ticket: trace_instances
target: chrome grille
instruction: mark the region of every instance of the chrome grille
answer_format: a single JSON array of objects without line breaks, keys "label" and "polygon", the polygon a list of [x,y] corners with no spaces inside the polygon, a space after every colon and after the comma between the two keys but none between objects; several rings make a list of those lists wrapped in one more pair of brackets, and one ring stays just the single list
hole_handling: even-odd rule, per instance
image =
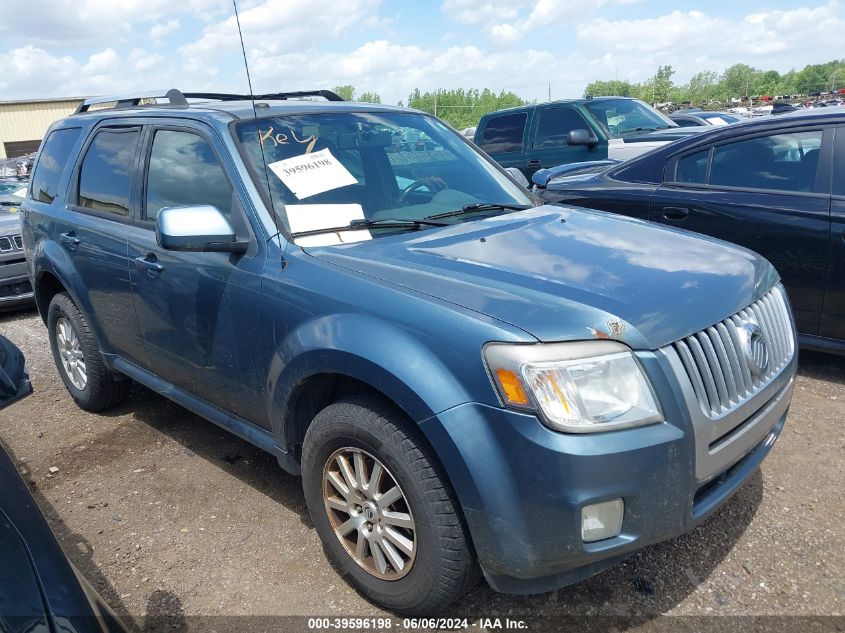
[{"label": "chrome grille", "polygon": [[[756,302],[723,321],[676,342],[672,345],[681,360],[703,412],[710,418],[718,418],[738,407],[771,382],[792,359],[795,349],[792,321],[786,302],[783,288],[779,285]],[[746,357],[743,326],[749,323],[756,324],[766,341],[768,355],[760,354],[759,341],[750,346],[750,359]],[[761,362],[766,355],[768,361],[763,368],[754,365],[754,361]]]},{"label": "chrome grille", "polygon": [[18,250],[22,250],[23,249],[22,236],[20,235],[16,235],[14,236],[13,237],[13,241],[15,246]]},{"label": "chrome grille", "polygon": [[5,252],[13,250],[13,243],[11,237],[0,237],[0,252]]}]

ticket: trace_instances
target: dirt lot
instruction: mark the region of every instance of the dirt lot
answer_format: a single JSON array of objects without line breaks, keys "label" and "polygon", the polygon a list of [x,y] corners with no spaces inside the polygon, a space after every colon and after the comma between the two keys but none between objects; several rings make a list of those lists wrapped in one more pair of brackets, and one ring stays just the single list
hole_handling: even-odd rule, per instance
[{"label": "dirt lot", "polygon": [[[0,435],[24,474],[69,557],[118,612],[138,617],[151,614],[176,628],[192,615],[377,615],[381,613],[350,589],[326,561],[307,515],[299,480],[283,474],[273,458],[138,385],[129,403],[105,415],[90,415],[76,408],[56,375],[42,323],[34,311],[0,315],[0,332],[15,341],[26,355],[36,394],[0,413]],[[527,597],[503,596],[480,584],[449,614],[472,617],[505,616],[628,615],[645,624],[660,615],[842,615],[845,595],[845,471],[842,460],[845,437],[845,358],[805,353],[787,427],[763,466],[725,507],[702,526],[682,538],[647,549],[625,563],[594,578],[550,594]]]}]

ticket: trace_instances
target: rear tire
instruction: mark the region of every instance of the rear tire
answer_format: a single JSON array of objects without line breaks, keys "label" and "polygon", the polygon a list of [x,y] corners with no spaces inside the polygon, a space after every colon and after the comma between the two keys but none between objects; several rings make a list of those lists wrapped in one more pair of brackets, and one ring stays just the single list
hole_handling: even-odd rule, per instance
[{"label": "rear tire", "polygon": [[[312,521],[322,541],[326,555],[350,584],[371,601],[401,615],[434,615],[456,600],[478,580],[479,569],[458,506],[417,431],[399,411],[372,397],[353,397],[330,405],[319,413],[308,428],[303,445],[302,470],[304,492]],[[344,478],[343,461],[350,467]]]},{"label": "rear tire", "polygon": [[49,305],[47,322],[52,353],[59,375],[68,391],[79,407],[86,411],[95,412],[103,411],[126,400],[131,389],[131,381],[125,378],[119,380],[106,366],[98,345],[84,317],[67,293],[59,293],[54,296]]}]

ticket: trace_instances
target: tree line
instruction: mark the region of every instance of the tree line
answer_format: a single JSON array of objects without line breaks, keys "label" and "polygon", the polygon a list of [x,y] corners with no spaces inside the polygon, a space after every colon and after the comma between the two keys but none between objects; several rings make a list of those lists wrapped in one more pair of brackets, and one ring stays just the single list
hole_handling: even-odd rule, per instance
[{"label": "tree line", "polygon": [[[429,91],[423,92],[417,89],[408,97],[406,106],[433,114],[458,129],[469,127],[477,124],[481,116],[489,112],[526,104],[527,102],[512,92],[504,91],[497,93],[486,89],[457,89]],[[334,91],[346,100],[354,100],[362,102],[381,103],[381,98],[377,93],[369,92],[358,94],[353,85],[335,86]],[[405,106],[404,102],[400,101],[398,106]]]},{"label": "tree line", "polygon": [[[687,83],[677,84],[673,82],[674,71],[671,65],[660,66],[654,76],[641,83],[618,80],[603,80],[591,82],[586,88],[583,96],[626,96],[638,98],[649,103],[663,103],[667,102],[703,104],[716,101],[726,102],[733,98],[746,96],[755,97],[820,93],[845,88],[845,59],[804,66],[803,70],[792,70],[783,74],[773,70],[762,70],[740,62],[720,72],[704,70],[693,75]],[[423,92],[416,88],[404,104],[401,100],[398,105],[404,105],[433,114],[458,129],[476,125],[482,116],[489,112],[530,103],[513,92],[507,91],[496,92],[485,89],[441,89]],[[335,86],[334,91],[346,100],[376,103],[381,103],[381,97],[375,92],[358,92],[353,85]]]},{"label": "tree line", "polygon": [[662,103],[666,102],[702,104],[713,101],[727,102],[732,98],[744,97],[775,96],[819,93],[832,91],[845,87],[845,60],[833,60],[825,63],[808,65],[801,70],[791,70],[783,75],[775,70],[762,70],[743,63],[736,64],[719,73],[711,70],[698,71],[686,84],[675,84],[672,79],[674,72],[671,65],[660,66],[654,76],[642,83],[619,80],[604,80],[591,82],[585,89],[585,96],[627,96],[639,98],[650,103]]}]

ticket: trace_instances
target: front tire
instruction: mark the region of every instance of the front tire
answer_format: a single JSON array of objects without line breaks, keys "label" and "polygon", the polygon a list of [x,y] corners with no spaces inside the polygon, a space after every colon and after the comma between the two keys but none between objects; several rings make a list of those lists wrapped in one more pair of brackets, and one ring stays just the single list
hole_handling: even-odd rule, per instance
[{"label": "front tire", "polygon": [[319,413],[309,427],[303,444],[302,471],[304,492],[312,521],[322,541],[326,555],[353,587],[375,603],[402,615],[433,615],[457,599],[478,579],[478,567],[458,508],[439,471],[411,424],[399,412],[374,398],[358,397],[334,403]]},{"label": "front tire", "polygon": [[59,374],[69,393],[80,408],[92,412],[100,412],[126,400],[131,388],[131,381],[127,379],[117,380],[113,373],[106,367],[98,345],[84,317],[67,293],[59,293],[54,296],[49,305],[47,323],[53,357]]}]

